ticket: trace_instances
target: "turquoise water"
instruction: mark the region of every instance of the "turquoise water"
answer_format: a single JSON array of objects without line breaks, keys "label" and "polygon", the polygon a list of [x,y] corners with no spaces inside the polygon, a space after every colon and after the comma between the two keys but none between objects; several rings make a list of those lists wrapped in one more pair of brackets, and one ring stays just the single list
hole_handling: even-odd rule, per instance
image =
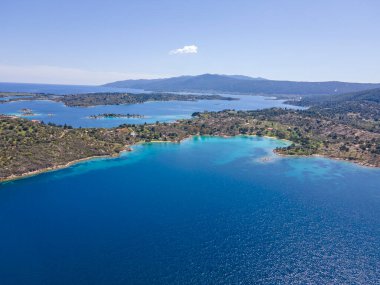
[{"label": "turquoise water", "polygon": [[164,143],[134,146],[134,152],[123,154],[120,158],[91,160],[66,169],[0,185],[0,280],[2,285],[15,284],[377,284],[380,279],[380,170],[362,167],[349,163],[320,158],[280,158],[272,153],[272,149],[286,143],[278,140],[253,137],[219,138],[208,137],[197,137],[178,144]]}]

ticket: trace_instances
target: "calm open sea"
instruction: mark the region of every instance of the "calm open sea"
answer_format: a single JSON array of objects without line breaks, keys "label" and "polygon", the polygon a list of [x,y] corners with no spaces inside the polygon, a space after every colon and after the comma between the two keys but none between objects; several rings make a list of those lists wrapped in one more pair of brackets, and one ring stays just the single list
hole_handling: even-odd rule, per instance
[{"label": "calm open sea", "polygon": [[85,85],[71,85],[49,84],[45,84],[23,83],[14,83],[0,82],[0,92],[20,92],[39,93],[54,94],[58,95],[73,94],[87,93],[102,92],[126,92],[141,93],[145,91],[139,89],[119,88]]},{"label": "calm open sea", "polygon": [[178,144],[147,144],[134,147],[134,151],[116,159],[98,159],[75,165],[70,168],[0,185],[0,281],[1,285],[20,284],[276,284],[378,284],[380,277],[380,170],[357,166],[349,163],[320,158],[280,158],[271,153],[274,147],[284,145],[284,141],[253,137],[219,138],[197,137]]}]

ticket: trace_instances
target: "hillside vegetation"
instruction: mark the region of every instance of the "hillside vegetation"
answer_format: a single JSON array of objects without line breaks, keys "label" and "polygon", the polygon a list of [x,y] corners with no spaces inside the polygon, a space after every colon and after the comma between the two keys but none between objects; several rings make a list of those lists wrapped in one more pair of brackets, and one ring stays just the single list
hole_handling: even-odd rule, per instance
[{"label": "hillside vegetation", "polygon": [[297,102],[288,102],[303,106],[309,106],[311,107],[307,110],[312,114],[323,116],[340,123],[353,126],[370,131],[380,133],[380,88],[376,89],[358,92],[332,96],[308,96]]},{"label": "hillside vegetation", "polygon": [[[300,100],[297,104],[311,105],[311,109],[303,110],[270,109],[254,111],[242,111],[226,110],[218,112],[194,113],[192,119],[182,120],[171,123],[163,123],[136,125],[129,124],[110,129],[98,128],[76,129],[66,126],[49,125],[9,116],[0,116],[0,180],[20,176],[28,173],[61,167],[71,162],[95,156],[112,156],[116,155],[129,146],[138,142],[167,141],[177,142],[192,135],[208,135],[225,136],[246,135],[269,136],[288,140],[293,143],[285,148],[275,149],[277,153],[285,155],[322,155],[328,157],[352,161],[364,165],[380,167],[379,97],[380,91],[377,89],[364,92],[340,95],[330,98],[325,96],[318,101],[316,97],[311,100]],[[76,104],[82,99],[88,104],[87,97],[74,97]]]},{"label": "hillside vegetation", "polygon": [[184,95],[165,93],[144,93],[140,94],[118,93],[91,93],[89,94],[79,94],[56,97],[55,101],[63,102],[66,105],[71,107],[78,106],[85,106],[108,105],[133,104],[137,104],[146,102],[151,101],[186,101],[209,100],[237,100],[234,98],[217,95]]}]

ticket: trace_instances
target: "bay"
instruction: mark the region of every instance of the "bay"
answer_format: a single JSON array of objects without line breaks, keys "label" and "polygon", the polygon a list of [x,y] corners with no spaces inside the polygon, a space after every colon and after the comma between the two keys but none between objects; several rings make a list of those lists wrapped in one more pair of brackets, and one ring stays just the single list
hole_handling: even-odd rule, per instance
[{"label": "bay", "polygon": [[[254,110],[274,107],[289,108],[300,108],[285,104],[283,100],[275,100],[269,97],[246,95],[235,95],[223,94],[223,96],[233,97],[240,100],[229,101],[223,100],[176,101],[162,102],[147,102],[142,104],[98,106],[90,107],[67,107],[62,103],[44,100],[38,101],[19,101],[0,104],[0,114],[15,115],[42,121],[46,123],[53,123],[62,125],[66,124],[75,127],[114,127],[123,124],[137,124],[161,122],[171,122],[180,119],[191,118],[191,114],[195,112],[212,111],[219,111],[227,109],[244,110]],[[136,90],[112,88],[93,86],[59,85],[33,84],[10,84],[0,83],[0,91],[7,91],[38,92],[58,94],[65,94],[95,92],[145,92],[142,90]],[[94,119],[89,116],[105,113],[124,114],[134,114],[143,115],[143,118],[110,118]],[[33,110],[33,116],[23,116],[22,109],[26,109],[24,108]]]},{"label": "bay", "polygon": [[133,152],[124,154],[120,158],[93,160],[64,169],[21,180],[0,184],[0,273],[2,284],[247,284],[376,284],[380,277],[380,171],[344,162],[321,158],[283,158],[272,153],[274,147],[287,145],[285,141],[255,137],[218,138],[214,137],[195,137],[178,144],[169,143],[136,145]]}]

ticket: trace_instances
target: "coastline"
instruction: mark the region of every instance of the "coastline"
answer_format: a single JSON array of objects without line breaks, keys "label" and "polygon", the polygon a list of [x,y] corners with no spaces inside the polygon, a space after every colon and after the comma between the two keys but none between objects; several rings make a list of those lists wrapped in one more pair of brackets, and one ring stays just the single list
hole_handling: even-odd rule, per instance
[{"label": "coastline", "polygon": [[0,178],[0,187],[2,183],[10,182],[27,178],[35,176],[41,174],[55,171],[67,168],[74,165],[79,163],[88,161],[90,160],[102,158],[107,159],[117,158],[121,156],[124,152],[128,152],[133,151],[132,146],[141,144],[150,143],[179,143],[184,140],[189,138],[193,136],[189,136],[177,142],[175,141],[163,141],[157,140],[149,142],[140,141],[135,143],[131,145],[126,145],[124,149],[118,153],[114,155],[93,156],[77,159],[69,162],[65,164],[62,164],[41,169],[23,173],[19,175],[12,175],[4,178]]},{"label": "coastline", "polygon": [[322,158],[335,160],[343,162],[345,162],[360,166],[360,167],[364,167],[373,169],[380,168],[380,167],[372,164],[360,161],[350,160],[347,159],[330,156],[325,155],[321,154],[303,155],[291,155],[279,153],[274,149],[273,152],[274,153],[279,156],[281,157],[296,158]]},{"label": "coastline", "polygon": [[[35,176],[44,173],[51,172],[67,168],[76,164],[87,161],[100,158],[111,159],[120,157],[122,153],[127,152],[133,151],[132,146],[136,145],[154,143],[180,143],[185,140],[201,135],[190,135],[177,141],[171,141],[153,140],[149,142],[141,141],[135,143],[131,145],[126,145],[124,149],[118,153],[113,155],[93,156],[79,159],[63,164],[41,169],[28,172],[17,175],[12,175],[4,178],[0,178],[0,187],[2,183],[10,182]],[[328,156],[320,154],[304,155],[290,155],[279,153],[274,149],[271,151],[276,155],[280,157],[295,158],[300,157],[307,158],[318,157],[327,159],[331,159],[351,163],[363,167],[371,168],[372,169],[379,168],[378,166],[363,162]],[[269,139],[274,139],[283,141],[291,143],[291,141],[284,139],[280,139],[276,137],[268,136],[246,135],[229,136],[227,135],[206,135],[204,136],[223,138],[229,138],[241,136],[242,137],[261,137]]]},{"label": "coastline", "polygon": [[[277,152],[275,148],[271,151],[276,155],[280,157],[289,158],[322,158],[335,160],[349,163],[360,166],[360,167],[364,167],[373,169],[380,168],[380,167],[372,164],[361,161],[358,161],[352,160],[336,157],[320,154],[304,155],[290,155]],[[292,141],[285,139],[281,139],[273,136],[269,136],[245,135],[238,135],[236,136],[248,137],[252,136],[253,137],[260,137],[269,139],[273,139],[290,143],[292,143]],[[217,137],[226,138],[237,137],[235,136],[230,136],[226,135],[214,136],[210,135],[213,137]]]},{"label": "coastline", "polygon": [[84,162],[90,160],[100,158],[111,158],[115,157],[110,155],[106,155],[104,156],[93,156],[85,158],[83,158],[68,162],[69,163],[49,167],[41,169],[23,173],[19,175],[12,175],[4,178],[0,178],[0,185],[5,182],[9,182],[17,180],[23,179],[34,176],[44,173],[51,172],[67,168],[78,163]]}]

